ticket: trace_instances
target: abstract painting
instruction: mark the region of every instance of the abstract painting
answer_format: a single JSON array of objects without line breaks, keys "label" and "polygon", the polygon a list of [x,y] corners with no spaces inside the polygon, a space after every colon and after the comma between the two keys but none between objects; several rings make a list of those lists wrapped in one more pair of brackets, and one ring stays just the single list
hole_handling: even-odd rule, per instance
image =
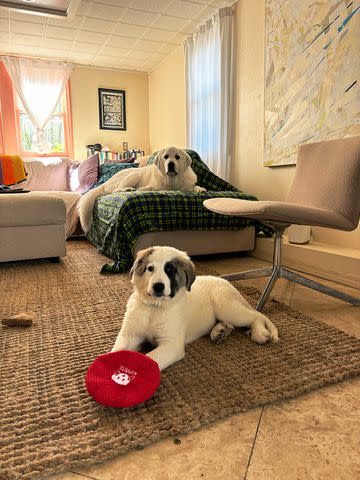
[{"label": "abstract painting", "polygon": [[266,0],[265,75],[265,143],[264,166],[276,166],[296,164],[296,151],[299,144],[356,135],[360,135],[360,0],[317,0]]}]

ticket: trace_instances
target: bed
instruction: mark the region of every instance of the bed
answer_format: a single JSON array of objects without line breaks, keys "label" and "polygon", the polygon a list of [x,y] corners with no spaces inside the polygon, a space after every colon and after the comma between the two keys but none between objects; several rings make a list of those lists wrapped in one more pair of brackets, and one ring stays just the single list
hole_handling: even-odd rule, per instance
[{"label": "bed", "polygon": [[[264,228],[256,222],[244,218],[220,215],[207,210],[203,205],[204,200],[211,198],[226,197],[245,199],[256,201],[256,197],[242,192],[232,185],[213,174],[194,150],[186,150],[192,159],[192,167],[198,177],[197,184],[205,188],[207,192],[191,193],[175,191],[129,192],[119,192],[99,197],[94,206],[92,224],[87,236],[100,252],[114,261],[112,265],[107,264],[102,267],[101,273],[122,273],[128,270],[137,251],[152,245],[169,245],[186,251],[191,255],[237,251],[248,251],[254,248],[255,231]],[[153,162],[156,153],[149,158],[149,163]]]}]

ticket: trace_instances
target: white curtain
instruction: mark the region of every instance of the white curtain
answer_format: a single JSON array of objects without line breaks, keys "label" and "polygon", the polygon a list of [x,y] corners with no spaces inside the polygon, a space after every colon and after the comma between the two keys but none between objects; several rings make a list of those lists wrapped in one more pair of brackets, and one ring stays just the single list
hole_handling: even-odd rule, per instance
[{"label": "white curtain", "polygon": [[47,123],[51,118],[64,90],[66,83],[73,68],[71,64],[4,56],[1,58],[6,68],[15,89],[20,98],[24,108],[30,119],[35,129],[31,148],[33,152],[42,153],[48,153],[51,149],[50,145],[46,137],[46,133],[44,129]]},{"label": "white curtain", "polygon": [[233,116],[234,60],[233,21],[233,7],[227,7],[220,10],[184,42],[186,61],[187,115],[187,143],[188,147],[197,151],[211,170],[224,179],[229,180],[232,144]]}]

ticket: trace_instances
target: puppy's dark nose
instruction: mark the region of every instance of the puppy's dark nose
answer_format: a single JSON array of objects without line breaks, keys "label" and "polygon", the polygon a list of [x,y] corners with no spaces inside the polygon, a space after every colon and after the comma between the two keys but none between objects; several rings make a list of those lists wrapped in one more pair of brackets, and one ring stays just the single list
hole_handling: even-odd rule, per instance
[{"label": "puppy's dark nose", "polygon": [[170,175],[176,175],[175,164],[174,162],[170,161],[168,164],[167,169],[167,173]]},{"label": "puppy's dark nose", "polygon": [[161,296],[163,293],[165,286],[162,282],[158,282],[153,285],[153,290],[156,296]]}]

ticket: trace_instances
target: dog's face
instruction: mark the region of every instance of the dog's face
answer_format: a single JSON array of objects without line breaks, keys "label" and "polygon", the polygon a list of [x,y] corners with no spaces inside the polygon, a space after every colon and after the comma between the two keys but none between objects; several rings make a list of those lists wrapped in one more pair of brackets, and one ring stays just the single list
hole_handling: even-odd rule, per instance
[{"label": "dog's face", "polygon": [[170,147],[159,151],[154,162],[157,167],[162,174],[171,177],[175,177],[184,174],[186,170],[190,167],[191,163],[191,159],[189,155],[183,150],[175,147]]},{"label": "dog's face", "polygon": [[145,250],[139,251],[131,271],[132,281],[138,293],[143,297],[145,301],[157,304],[162,301],[168,301],[174,298],[185,287],[189,292],[196,276],[194,266],[187,254],[171,247],[152,247]]}]

